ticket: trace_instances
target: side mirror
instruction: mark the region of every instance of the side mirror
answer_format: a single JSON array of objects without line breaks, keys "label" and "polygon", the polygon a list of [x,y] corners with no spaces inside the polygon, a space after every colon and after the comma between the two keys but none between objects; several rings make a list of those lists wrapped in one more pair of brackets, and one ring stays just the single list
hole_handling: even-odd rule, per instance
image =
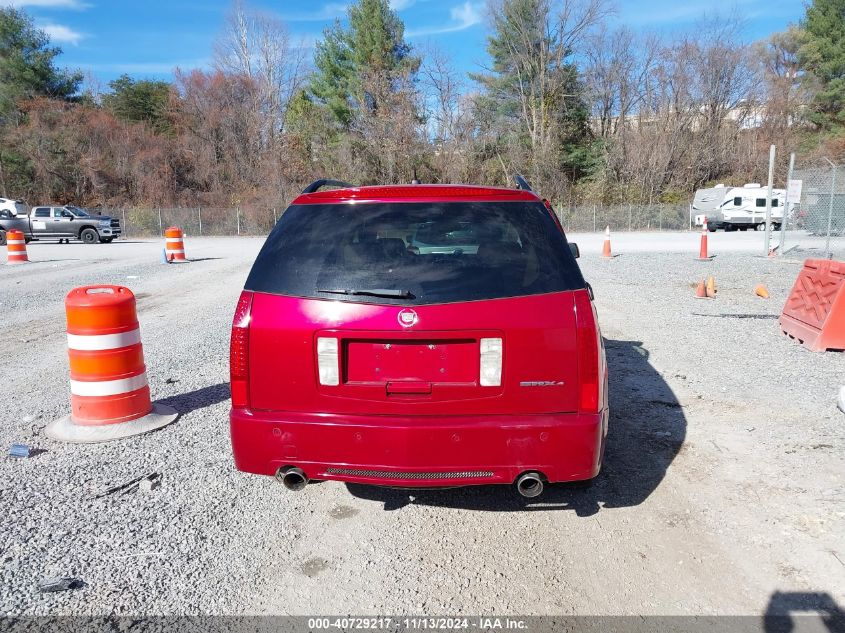
[{"label": "side mirror", "polygon": [[574,258],[578,259],[580,256],[580,251],[578,245],[575,243],[569,243],[569,247],[572,254]]}]

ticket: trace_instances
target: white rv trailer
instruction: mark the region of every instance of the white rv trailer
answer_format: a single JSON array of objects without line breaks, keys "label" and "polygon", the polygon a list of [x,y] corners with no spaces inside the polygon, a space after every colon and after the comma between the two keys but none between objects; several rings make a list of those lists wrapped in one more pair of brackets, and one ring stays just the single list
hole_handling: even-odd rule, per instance
[{"label": "white rv trailer", "polygon": [[[710,188],[696,190],[692,208],[695,213],[695,226],[703,226],[706,216],[708,230],[712,232],[722,227],[725,231],[754,229],[759,231],[765,227],[767,188],[757,183],[750,183],[740,187],[730,187],[720,184]],[[772,197],[771,222],[774,229],[778,229],[782,220],[785,202],[785,189],[773,189]]]}]

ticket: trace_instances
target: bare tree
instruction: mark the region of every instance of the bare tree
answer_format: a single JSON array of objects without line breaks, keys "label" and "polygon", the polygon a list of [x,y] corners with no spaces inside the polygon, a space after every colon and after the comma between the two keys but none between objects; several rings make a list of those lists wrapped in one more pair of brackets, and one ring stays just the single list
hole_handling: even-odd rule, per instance
[{"label": "bare tree", "polygon": [[626,27],[610,31],[603,25],[587,38],[584,54],[586,61],[584,74],[594,119],[594,126],[598,135],[607,138],[617,133],[620,125],[624,125],[628,118],[642,106],[646,97],[646,85],[657,61],[660,41],[654,36],[639,37]]},{"label": "bare tree", "polygon": [[428,47],[420,73],[428,136],[432,145],[432,160],[435,173],[438,179],[447,182],[458,182],[470,180],[472,136],[476,126],[472,116],[473,105],[471,96],[466,94],[464,82],[460,73],[455,69],[450,60],[442,51],[434,47]]},{"label": "bare tree", "polygon": [[253,106],[267,117],[266,140],[272,142],[283,127],[286,109],[292,98],[302,87],[305,79],[306,61],[306,48],[303,42],[293,43],[284,23],[270,14],[248,9],[241,0],[235,0],[223,31],[215,44],[215,67],[222,72],[245,76],[258,87],[257,101]]},{"label": "bare tree", "polygon": [[802,74],[797,54],[800,44],[800,34],[797,27],[792,26],[786,31],[774,34],[764,41],[757,44],[754,49],[755,56],[760,62],[765,93],[763,114],[761,125],[763,133],[762,145],[768,145],[774,143],[782,145],[787,152],[793,150],[797,144],[797,135],[803,122],[802,116],[805,106],[812,101],[811,85]]}]

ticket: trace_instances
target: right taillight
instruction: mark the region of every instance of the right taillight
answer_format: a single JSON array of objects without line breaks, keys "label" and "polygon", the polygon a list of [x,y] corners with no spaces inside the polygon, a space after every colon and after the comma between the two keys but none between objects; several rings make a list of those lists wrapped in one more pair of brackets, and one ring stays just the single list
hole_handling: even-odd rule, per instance
[{"label": "right taillight", "polygon": [[339,385],[339,350],[338,339],[333,337],[317,337],[318,372],[320,385],[335,386]]},{"label": "right taillight", "polygon": [[574,292],[575,302],[578,356],[579,398],[579,412],[586,413],[595,413],[599,411],[601,398],[600,389],[601,382],[600,371],[600,357],[601,343],[598,330],[596,316],[587,290]]},{"label": "right taillight", "polygon": [[479,384],[482,386],[501,386],[503,346],[501,338],[480,338],[480,377]]},{"label": "right taillight", "polygon": [[253,294],[247,291],[243,291],[240,296],[234,316],[231,333],[230,352],[230,378],[232,406],[236,408],[247,408],[249,404],[248,396],[249,350],[249,327]]}]

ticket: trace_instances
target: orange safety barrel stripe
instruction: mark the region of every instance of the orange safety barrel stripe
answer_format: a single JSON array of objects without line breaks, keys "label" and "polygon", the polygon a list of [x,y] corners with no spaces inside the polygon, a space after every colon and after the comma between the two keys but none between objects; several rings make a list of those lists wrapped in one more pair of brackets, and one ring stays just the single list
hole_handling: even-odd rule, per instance
[{"label": "orange safety barrel stripe", "polygon": [[71,416],[74,423],[83,426],[102,426],[130,421],[143,417],[152,411],[152,407],[149,386],[144,386],[136,390],[122,394],[110,396],[71,396]]},{"label": "orange safety barrel stripe", "polygon": [[138,344],[125,348],[113,350],[81,350],[69,349],[68,353],[70,364],[70,376],[72,380],[87,381],[98,381],[113,380],[138,375],[145,371],[144,359],[142,345]]},{"label": "orange safety barrel stripe", "polygon": [[67,296],[65,302],[67,321],[67,333],[73,335],[100,335],[127,332],[138,328],[134,295],[128,288],[117,286],[102,285],[104,286],[91,286],[73,289]]}]

